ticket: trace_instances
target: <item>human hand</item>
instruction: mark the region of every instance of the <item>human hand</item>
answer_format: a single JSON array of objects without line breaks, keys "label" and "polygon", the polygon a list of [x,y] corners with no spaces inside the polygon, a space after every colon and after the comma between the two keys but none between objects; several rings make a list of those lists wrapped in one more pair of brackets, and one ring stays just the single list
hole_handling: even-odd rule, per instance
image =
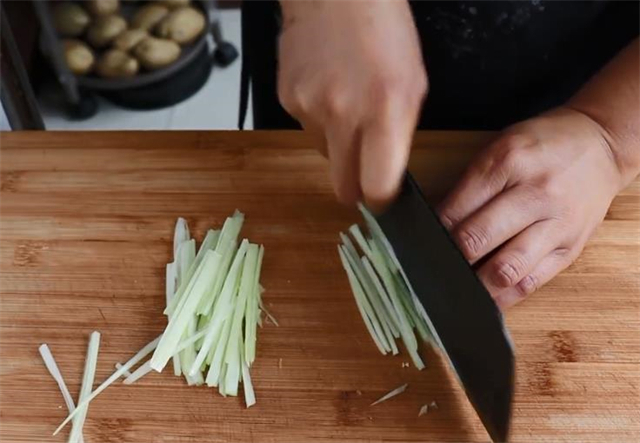
[{"label": "human hand", "polygon": [[427,87],[427,80],[415,24],[407,2],[371,0],[366,2],[302,1],[281,1],[284,21],[279,46],[278,94],[283,107],[302,124],[304,128],[318,136],[322,149],[329,157],[331,178],[337,197],[344,203],[353,204],[362,199],[369,207],[380,208],[390,201],[398,190],[408,159],[411,142]]},{"label": "human hand", "polygon": [[605,132],[596,122],[580,112],[566,108],[559,108],[542,116],[525,121],[510,128],[480,155],[439,208],[441,219],[450,230],[466,258],[473,264],[486,257],[486,261],[479,266],[478,275],[501,308],[511,306],[546,283],[575,260],[598,224],[602,221],[613,198],[625,184]]}]

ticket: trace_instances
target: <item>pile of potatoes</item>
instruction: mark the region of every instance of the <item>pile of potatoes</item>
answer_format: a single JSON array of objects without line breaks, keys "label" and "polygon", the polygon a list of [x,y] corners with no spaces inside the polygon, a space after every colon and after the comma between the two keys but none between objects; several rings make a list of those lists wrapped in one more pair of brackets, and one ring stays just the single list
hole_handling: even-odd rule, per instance
[{"label": "pile of potatoes", "polygon": [[53,11],[53,19],[56,30],[63,39],[63,46],[66,63],[74,74],[81,75],[92,73],[105,78],[123,78],[135,76],[141,69],[153,70],[165,67],[176,61],[181,54],[181,45],[186,45],[197,39],[204,31],[207,22],[201,11],[191,6],[189,0],[158,0],[153,2],[143,1],[135,3],[135,10],[129,21],[120,14],[120,0],[88,0],[80,3],[63,2],[56,5]]}]

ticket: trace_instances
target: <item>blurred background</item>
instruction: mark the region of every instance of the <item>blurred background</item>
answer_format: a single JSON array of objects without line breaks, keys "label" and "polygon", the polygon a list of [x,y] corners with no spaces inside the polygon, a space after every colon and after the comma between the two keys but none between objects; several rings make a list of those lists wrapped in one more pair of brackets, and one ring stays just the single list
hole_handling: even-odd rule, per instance
[{"label": "blurred background", "polygon": [[[241,66],[241,25],[240,2],[235,0],[161,0],[157,1],[109,0],[58,1],[15,0],[1,2],[1,91],[0,130],[43,129],[51,130],[238,129]],[[250,108],[245,123],[245,128],[253,128]]]}]

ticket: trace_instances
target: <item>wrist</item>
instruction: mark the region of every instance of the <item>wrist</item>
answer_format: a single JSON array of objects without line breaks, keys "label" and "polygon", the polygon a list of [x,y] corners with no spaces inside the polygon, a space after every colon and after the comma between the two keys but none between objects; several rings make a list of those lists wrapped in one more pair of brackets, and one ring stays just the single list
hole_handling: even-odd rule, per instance
[{"label": "wrist", "polygon": [[618,192],[627,186],[640,172],[640,146],[637,138],[634,134],[634,128],[629,128],[629,134],[621,134],[615,131],[606,123],[606,119],[599,118],[599,113],[593,111],[589,106],[583,106],[578,102],[569,101],[564,107],[569,110],[583,116],[595,130],[594,134],[598,138],[598,142],[606,152],[619,175]]}]

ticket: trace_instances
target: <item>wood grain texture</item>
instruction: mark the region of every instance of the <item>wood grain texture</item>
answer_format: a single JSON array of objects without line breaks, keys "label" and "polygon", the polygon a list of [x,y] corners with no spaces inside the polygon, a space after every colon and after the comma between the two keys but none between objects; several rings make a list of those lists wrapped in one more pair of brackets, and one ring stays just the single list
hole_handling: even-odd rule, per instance
[{"label": "wood grain texture", "polygon": [[[41,361],[36,347],[48,342],[73,395],[79,392],[87,338],[93,329],[103,333],[96,380],[107,378],[116,362],[125,360],[164,328],[164,264],[170,259],[173,224],[178,216],[186,217],[198,241],[209,226],[217,226],[237,207],[248,215],[244,235],[266,246],[263,280],[266,302],[282,326],[260,329],[257,360],[253,372],[258,405],[246,411],[242,399],[220,397],[213,389],[189,387],[169,373],[153,374],[132,386],[114,385],[98,397],[89,410],[85,434],[86,442],[359,441],[489,441],[485,431],[439,356],[425,348],[428,367],[423,371],[402,367],[408,356],[384,357],[379,354],[362,324],[336,253],[337,233],[359,219],[357,212],[334,203],[325,162],[312,148],[310,140],[296,132],[201,132],[43,133],[1,133],[0,140],[0,442],[65,442],[67,429],[55,439],[51,433],[66,414],[59,391]],[[517,349],[517,381],[512,440],[518,442],[637,442],[640,435],[640,180],[616,197],[605,221],[574,265],[505,316]],[[492,134],[439,132],[418,134],[411,167],[432,199],[442,195]],[[405,382],[410,386],[403,395],[371,408],[369,403]],[[439,409],[418,418],[419,406],[436,399]]]}]

